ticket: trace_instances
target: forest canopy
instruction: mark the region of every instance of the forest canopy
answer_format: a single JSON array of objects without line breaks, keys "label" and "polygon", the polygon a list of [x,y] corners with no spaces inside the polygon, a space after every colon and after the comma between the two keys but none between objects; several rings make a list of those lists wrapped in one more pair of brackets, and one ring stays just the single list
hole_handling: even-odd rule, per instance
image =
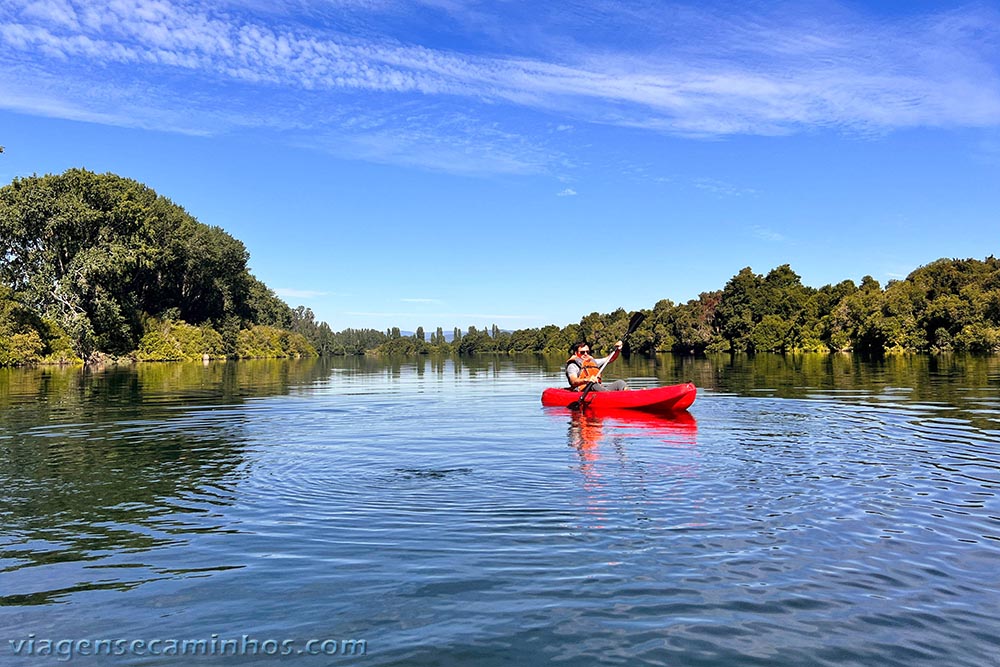
[{"label": "forest canopy", "polygon": [[[586,314],[578,323],[508,331],[493,326],[403,334],[398,328],[333,330],[302,305],[293,310],[248,270],[248,249],[222,229],[200,223],[179,206],[135,180],[73,168],[62,174],[17,179],[0,190],[0,364],[77,362],[109,355],[143,361],[324,355],[459,353],[565,353],[573,342],[586,339],[597,349],[606,349],[627,329],[628,311]],[[661,353],[861,352],[871,354],[962,351],[1000,353],[1000,261],[992,256],[983,259],[942,259],[918,268],[905,278],[882,286],[871,276],[816,288],[806,286],[787,263],[761,275],[746,266],[721,288],[679,305],[665,298],[646,310],[647,318],[627,343],[630,352],[649,355]]]},{"label": "forest canopy", "polygon": [[[82,169],[72,169],[62,174],[17,179],[0,190],[0,336],[7,342],[8,358],[1,363],[78,358],[86,359],[96,354],[127,355],[142,350],[141,359],[181,359],[261,353],[265,356],[315,354],[308,342],[292,332],[293,311],[247,269],[248,253],[244,245],[218,227],[201,224],[179,206],[140,183],[111,174],[98,174]],[[199,336],[193,337],[185,326],[198,330]]]},{"label": "forest canopy", "polygon": [[[729,280],[721,290],[702,293],[698,298],[679,305],[664,299],[645,311],[648,318],[626,343],[630,351],[649,355],[659,353],[706,353],[819,352],[854,351],[875,355],[917,352],[1000,352],[1000,261],[991,256],[984,259],[942,259],[917,269],[903,280],[892,281],[883,289],[876,279],[866,275],[858,286],[851,279],[818,288],[805,286],[787,263],[762,276],[747,266]],[[597,349],[607,350],[627,328],[629,313],[620,309],[609,314],[591,313],[575,324],[509,332],[472,327],[463,335],[456,330],[451,341],[445,342],[439,331],[426,342],[423,335],[401,336],[392,331],[377,351],[384,354],[453,351],[461,353],[494,352],[566,352],[573,342],[584,339]]]}]

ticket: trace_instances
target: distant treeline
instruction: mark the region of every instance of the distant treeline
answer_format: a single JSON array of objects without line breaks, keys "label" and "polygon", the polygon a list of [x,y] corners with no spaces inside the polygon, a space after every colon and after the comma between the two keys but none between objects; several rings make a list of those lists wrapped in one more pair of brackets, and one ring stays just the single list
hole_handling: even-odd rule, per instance
[{"label": "distant treeline", "polygon": [[[706,292],[682,305],[663,299],[647,311],[647,319],[626,343],[632,351],[643,354],[736,352],[740,353],[857,351],[876,355],[911,352],[969,351],[991,353],[1000,351],[1000,262],[992,256],[985,259],[941,259],[914,271],[903,280],[889,282],[884,289],[870,276],[863,277],[860,286],[849,280],[819,288],[806,287],[789,265],[781,265],[765,275],[755,274],[749,266],[730,279],[721,291]],[[418,354],[434,352],[480,353],[487,352],[566,352],[572,343],[586,339],[596,349],[607,350],[627,328],[629,313],[620,309],[608,314],[591,313],[576,324],[504,332],[494,326],[490,332],[472,327],[463,335],[456,329],[453,340],[446,343],[440,329],[426,341],[422,330],[411,336],[400,336],[397,329],[375,351],[381,354]]]},{"label": "distant treeline", "polygon": [[[496,327],[453,329],[449,338],[441,329],[404,335],[398,330],[347,329],[336,333],[304,306],[292,309],[249,271],[246,246],[219,228],[202,224],[177,205],[134,180],[74,168],[62,174],[18,179],[0,189],[0,365],[32,363],[77,363],[104,359],[171,360],[373,354],[389,355],[566,352],[572,343],[583,339],[604,351],[625,332],[630,314],[621,309],[608,314],[592,313],[574,324],[508,331]],[[628,341],[629,350],[641,354],[727,352],[859,351],[874,354],[905,352],[1000,352],[1000,262],[991,256],[984,260],[940,259],[883,288],[868,275],[857,286],[851,279],[816,289],[802,285],[800,278],[787,264],[760,275],[745,267],[720,290],[679,305],[663,299],[647,311],[647,319]]]}]

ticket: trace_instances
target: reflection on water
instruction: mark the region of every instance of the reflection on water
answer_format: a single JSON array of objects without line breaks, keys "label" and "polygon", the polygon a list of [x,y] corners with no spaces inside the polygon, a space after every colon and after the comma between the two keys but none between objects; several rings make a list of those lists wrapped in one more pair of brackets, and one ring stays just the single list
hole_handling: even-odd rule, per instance
[{"label": "reflection on water", "polygon": [[[695,382],[700,394],[689,414],[658,416],[635,412],[574,412],[540,406],[542,388],[563,383],[560,357],[378,360],[367,358],[198,364],[149,364],[98,372],[57,368],[0,370],[0,613],[0,657],[9,655],[6,639],[37,637],[209,637],[366,638],[369,664],[446,665],[565,664],[993,665],[1000,603],[996,563],[1000,553],[1000,358],[904,357],[868,362],[846,355],[620,359],[613,372],[641,383]],[[241,664],[273,664],[265,656],[243,656]],[[335,660],[303,657],[296,664],[330,664]]]},{"label": "reflection on water", "polygon": [[4,579],[0,605],[47,604],[79,591],[105,589],[127,590],[142,583],[199,572],[228,569],[226,562],[188,568],[145,562],[142,554],[153,549],[182,551],[196,534],[236,529],[225,524],[220,509],[232,502],[238,481],[245,472],[244,448],[255,417],[246,399],[288,392],[290,385],[315,381],[323,370],[312,363],[266,361],[241,364],[150,364],[93,371],[77,368],[0,369],[0,489],[0,513],[5,527],[0,542],[0,572]]},{"label": "reflection on water", "polygon": [[[565,408],[545,408],[551,419],[568,423],[567,435],[568,443],[577,453],[588,512],[595,521],[590,527],[602,527],[607,479],[616,483],[631,479],[635,482],[634,492],[640,497],[647,493],[645,479],[651,474],[650,465],[656,465],[655,475],[672,479],[683,474],[691,464],[693,450],[696,446],[697,422],[688,411],[672,414],[661,414],[632,410],[573,411]],[[662,448],[676,448],[684,451],[683,461],[672,465],[663,464],[670,457],[664,457]],[[640,438],[654,447],[652,451],[634,449],[629,444]]]}]

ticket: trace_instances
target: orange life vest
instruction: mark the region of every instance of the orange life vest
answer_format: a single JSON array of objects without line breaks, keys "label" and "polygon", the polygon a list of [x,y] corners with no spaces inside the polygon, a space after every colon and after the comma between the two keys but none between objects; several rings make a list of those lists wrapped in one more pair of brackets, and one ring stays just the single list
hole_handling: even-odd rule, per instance
[{"label": "orange life vest", "polygon": [[[567,359],[567,364],[573,363],[581,367],[577,377],[580,379],[584,379],[588,380],[593,377],[595,380],[600,373],[600,366],[591,359],[584,360],[575,355]],[[583,391],[588,385],[584,384],[571,388],[577,391]]]}]

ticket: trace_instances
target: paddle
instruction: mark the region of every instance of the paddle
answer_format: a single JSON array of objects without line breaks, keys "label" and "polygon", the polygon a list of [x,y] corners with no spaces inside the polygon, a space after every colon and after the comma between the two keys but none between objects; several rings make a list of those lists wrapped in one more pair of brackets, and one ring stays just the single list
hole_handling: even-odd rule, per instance
[{"label": "paddle", "polygon": [[[646,316],[641,311],[637,311],[631,317],[628,328],[621,341],[623,341],[637,329],[644,320]],[[585,407],[585,400],[596,382],[596,380],[588,383],[579,399],[569,404],[569,409],[574,410],[578,410]],[[598,376],[602,373],[604,368],[611,360],[614,356],[613,352],[604,363],[599,367]]]}]

